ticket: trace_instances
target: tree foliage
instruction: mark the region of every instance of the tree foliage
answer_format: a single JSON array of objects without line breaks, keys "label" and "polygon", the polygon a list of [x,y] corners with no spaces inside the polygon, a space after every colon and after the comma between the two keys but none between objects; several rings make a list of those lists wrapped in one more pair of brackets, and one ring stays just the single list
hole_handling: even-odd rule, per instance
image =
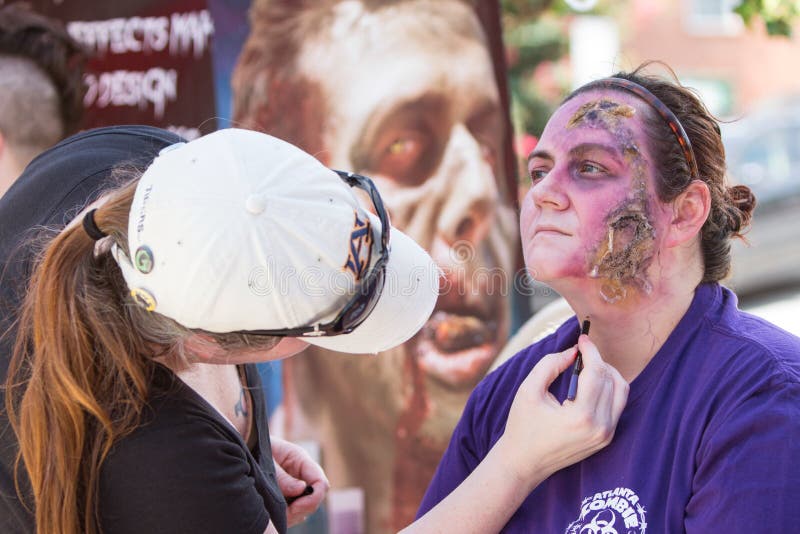
[{"label": "tree foliage", "polygon": [[752,26],[759,18],[764,24],[769,35],[792,37],[792,28],[797,22],[800,17],[800,0],[742,0],[735,10],[742,18],[747,25]]}]

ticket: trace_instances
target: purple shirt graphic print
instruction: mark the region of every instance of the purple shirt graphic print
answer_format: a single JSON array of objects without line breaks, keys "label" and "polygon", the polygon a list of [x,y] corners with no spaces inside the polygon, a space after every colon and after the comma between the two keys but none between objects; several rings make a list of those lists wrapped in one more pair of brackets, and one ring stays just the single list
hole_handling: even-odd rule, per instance
[{"label": "purple shirt graphic print", "polygon": [[[734,293],[714,283],[698,286],[693,302],[666,342],[631,385],[629,397],[611,444],[596,454],[549,477],[529,495],[502,531],[509,533],[539,533],[594,534],[795,532],[800,520],[800,436],[800,339],[738,309]],[[508,412],[519,385],[542,356],[563,350],[576,343],[580,327],[574,316],[549,337],[523,350],[482,381],[473,392],[417,514],[422,515],[451,492],[477,466],[503,432]],[[563,374],[549,389],[562,402],[566,397],[570,373]]]},{"label": "purple shirt graphic print", "polygon": [[617,534],[621,532],[636,533],[644,533],[647,527],[646,512],[635,492],[628,488],[618,487],[612,490],[603,491],[584,499],[581,505],[580,517],[568,526],[566,534]]}]

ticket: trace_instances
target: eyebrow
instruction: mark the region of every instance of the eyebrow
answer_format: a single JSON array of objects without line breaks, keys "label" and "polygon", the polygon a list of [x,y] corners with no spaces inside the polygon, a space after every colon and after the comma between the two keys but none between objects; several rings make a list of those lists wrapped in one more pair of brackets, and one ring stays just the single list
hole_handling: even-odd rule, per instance
[{"label": "eyebrow", "polygon": [[[602,151],[608,153],[617,163],[621,163],[621,153],[617,146],[599,143],[583,143],[570,149],[569,154],[570,157],[579,156],[591,151],[596,150]],[[541,158],[553,161],[554,157],[547,151],[534,149],[528,157],[528,163],[535,158]]]}]

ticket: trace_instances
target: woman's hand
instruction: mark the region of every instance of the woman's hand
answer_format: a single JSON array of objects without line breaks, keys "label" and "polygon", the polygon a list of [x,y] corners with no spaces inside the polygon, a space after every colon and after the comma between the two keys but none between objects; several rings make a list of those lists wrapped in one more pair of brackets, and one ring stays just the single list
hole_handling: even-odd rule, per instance
[{"label": "woman's hand", "polygon": [[[302,522],[319,507],[326,495],[329,488],[329,483],[322,468],[315,462],[311,458],[307,452],[299,446],[279,438],[271,437],[272,452],[275,463],[277,482],[285,498],[299,497],[287,507],[287,520],[290,527]],[[313,492],[307,495],[302,495],[307,486],[312,486]]]},{"label": "woman's hand", "polygon": [[510,473],[516,473],[522,484],[536,484],[553,473],[586,458],[610,443],[622,411],[626,403],[629,387],[617,370],[603,361],[596,346],[583,334],[577,342],[582,354],[584,368],[579,376],[576,400],[561,403],[547,390],[552,382],[575,361],[576,346],[561,353],[547,355],[535,366],[518,390],[509,413],[504,434],[496,445],[502,449],[502,454],[509,462]]}]

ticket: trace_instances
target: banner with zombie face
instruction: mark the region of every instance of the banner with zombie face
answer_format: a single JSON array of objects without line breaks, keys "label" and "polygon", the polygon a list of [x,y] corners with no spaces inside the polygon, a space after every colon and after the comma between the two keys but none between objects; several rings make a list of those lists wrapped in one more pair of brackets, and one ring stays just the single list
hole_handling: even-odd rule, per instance
[{"label": "banner with zombie face", "polygon": [[365,497],[368,532],[392,532],[410,522],[472,388],[483,377],[504,344],[509,330],[509,295],[515,263],[516,217],[508,192],[506,158],[507,107],[496,82],[490,35],[471,4],[457,1],[331,2],[310,9],[287,1],[255,1],[251,13],[251,28],[233,77],[234,123],[274,133],[306,149],[330,167],[348,169],[373,177],[395,224],[425,247],[444,271],[436,311],[419,334],[401,347],[376,355],[347,357],[313,348],[284,364],[284,402],[281,410],[282,430],[292,439],[312,439],[321,444],[323,461],[334,487],[360,487]]}]

